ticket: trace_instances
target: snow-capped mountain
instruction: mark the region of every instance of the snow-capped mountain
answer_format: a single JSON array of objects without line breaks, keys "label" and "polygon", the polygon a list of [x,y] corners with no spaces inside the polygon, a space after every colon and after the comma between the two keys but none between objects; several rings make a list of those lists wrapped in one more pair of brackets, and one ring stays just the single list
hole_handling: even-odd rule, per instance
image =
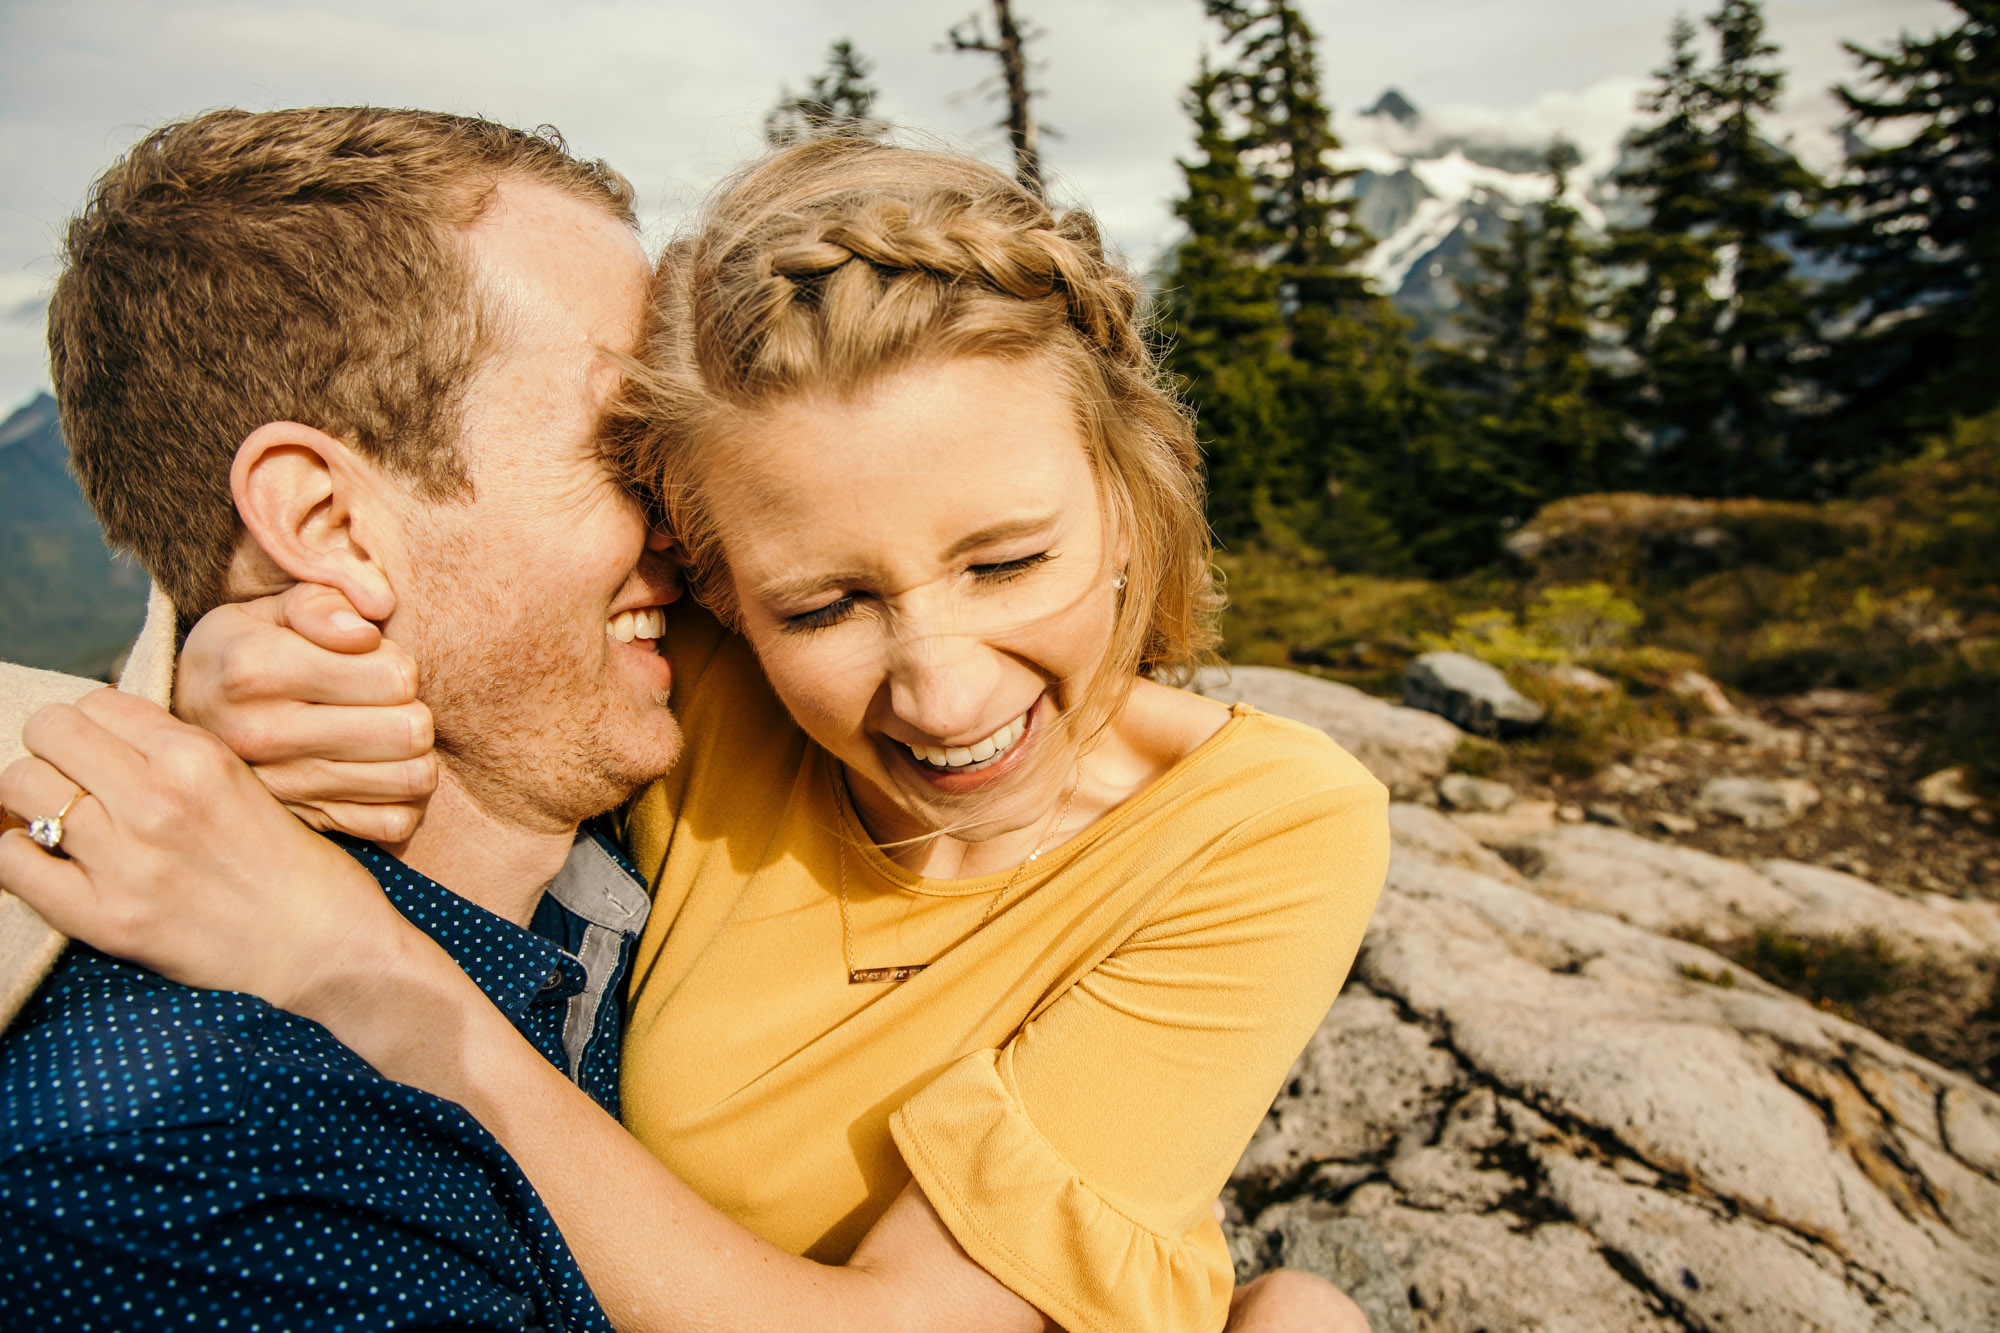
[{"label": "snow-capped mountain", "polygon": [[[1438,328],[1458,303],[1457,283],[1473,272],[1476,245],[1498,242],[1509,218],[1546,200],[1552,187],[1542,164],[1550,142],[1522,129],[1490,125],[1471,132],[1433,124],[1397,90],[1390,89],[1365,111],[1337,121],[1344,146],[1335,160],[1356,171],[1357,220],[1378,241],[1362,265],[1364,272],[1427,332]],[[1572,173],[1569,200],[1592,232],[1623,219],[1630,202],[1620,200],[1609,180],[1620,164],[1615,150],[1586,150],[1583,163]]]}]

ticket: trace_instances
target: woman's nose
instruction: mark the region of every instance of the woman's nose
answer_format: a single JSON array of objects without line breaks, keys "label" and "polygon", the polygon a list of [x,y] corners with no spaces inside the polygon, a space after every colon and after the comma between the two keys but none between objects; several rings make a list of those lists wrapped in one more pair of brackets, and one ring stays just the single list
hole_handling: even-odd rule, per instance
[{"label": "woman's nose", "polygon": [[973,637],[950,634],[929,634],[900,641],[897,662],[890,672],[890,703],[899,720],[939,742],[972,741],[981,738],[971,733],[990,720],[987,709],[1000,680],[1000,656],[994,649]]}]

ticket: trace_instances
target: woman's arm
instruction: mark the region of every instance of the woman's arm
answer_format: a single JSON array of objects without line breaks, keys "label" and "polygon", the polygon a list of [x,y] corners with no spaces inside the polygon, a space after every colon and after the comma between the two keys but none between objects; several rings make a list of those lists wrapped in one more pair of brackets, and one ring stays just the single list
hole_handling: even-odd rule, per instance
[{"label": "woman's arm", "polygon": [[844,1268],[821,1265],[771,1247],[698,1197],[534,1050],[442,949],[394,912],[364,869],[288,815],[216,739],[131,696],[103,691],[35,715],[22,736],[31,756],[0,773],[0,803],[18,812],[56,811],[81,787],[91,794],[66,817],[62,859],[43,852],[17,830],[0,835],[0,880],[64,932],[190,985],[246,990],[322,1023],[386,1075],[464,1105],[508,1148],[542,1196],[612,1321],[620,1330],[959,1330],[1002,1333],[1050,1328],[1041,1314],[971,1261],[914,1186],[895,1202]]}]

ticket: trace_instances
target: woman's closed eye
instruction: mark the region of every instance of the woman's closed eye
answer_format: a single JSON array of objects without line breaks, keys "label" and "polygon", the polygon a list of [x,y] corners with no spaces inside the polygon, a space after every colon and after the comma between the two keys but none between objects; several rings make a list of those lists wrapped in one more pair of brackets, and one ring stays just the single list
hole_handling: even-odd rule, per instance
[{"label": "woman's closed eye", "polygon": [[850,592],[842,595],[834,600],[811,610],[786,616],[782,620],[782,631],[788,634],[802,634],[838,624],[852,614],[856,601],[856,594]]},{"label": "woman's closed eye", "polygon": [[1012,581],[1052,558],[1052,552],[1040,552],[1034,554],[1005,561],[972,565],[969,570],[977,580],[988,584],[1002,584]]}]

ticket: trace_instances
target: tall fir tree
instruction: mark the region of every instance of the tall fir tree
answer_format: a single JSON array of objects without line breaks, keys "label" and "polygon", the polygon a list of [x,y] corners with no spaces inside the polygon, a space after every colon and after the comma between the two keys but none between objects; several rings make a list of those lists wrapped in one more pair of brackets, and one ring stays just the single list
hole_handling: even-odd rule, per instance
[{"label": "tall fir tree", "polygon": [[1845,219],[1827,234],[1828,247],[1850,274],[1828,291],[1829,314],[1852,332],[1838,342],[1828,362],[1829,380],[1844,401],[1837,418],[1845,428],[1830,441],[1834,464],[1850,474],[1942,430],[1953,416],[1975,416],[2000,405],[2000,143],[2000,4],[1993,0],[1951,0],[1962,18],[1955,28],[1926,37],[1906,35],[1884,50],[1847,47],[1862,67],[1862,87],[1836,87],[1859,151],[1851,152],[1846,175],[1831,192]]},{"label": "tall fir tree", "polygon": [[[1402,544],[1377,496],[1390,488],[1406,446],[1410,395],[1416,382],[1403,321],[1354,268],[1371,242],[1353,220],[1349,173],[1331,159],[1340,146],[1320,90],[1313,32],[1292,0],[1205,0],[1206,11],[1222,30],[1226,60],[1202,71],[1189,96],[1201,157],[1184,167],[1190,192],[1181,209],[1190,236],[1175,256],[1173,282],[1184,290],[1170,306],[1171,331],[1208,443],[1214,522],[1225,539],[1250,539],[1325,556],[1347,567],[1391,568],[1404,561]],[[1271,302],[1275,343],[1253,341],[1255,356],[1226,362],[1201,355],[1217,332],[1202,326],[1229,302],[1202,265],[1224,252],[1249,273],[1234,276]],[[1206,201],[1220,189],[1254,205],[1250,215],[1214,214]]]},{"label": "tall fir tree", "polygon": [[886,132],[887,125],[872,115],[878,91],[870,81],[873,65],[844,37],[830,45],[826,65],[801,95],[782,90],[780,102],[765,116],[764,129],[765,141],[774,148],[805,138],[837,135],[876,138]]},{"label": "tall fir tree", "polygon": [[1235,139],[1227,133],[1218,104],[1218,77],[1205,60],[1183,103],[1196,128],[1195,159],[1180,161],[1186,191],[1174,208],[1187,233],[1171,257],[1172,280],[1163,322],[1173,331],[1166,359],[1199,406],[1202,436],[1211,443],[1206,453],[1211,524],[1224,542],[1239,542],[1259,536],[1260,520],[1283,497],[1306,486],[1296,439],[1279,414],[1277,383],[1289,374],[1288,339],[1281,308],[1278,271],[1267,259],[1275,246]]},{"label": "tall fir tree", "polygon": [[1511,219],[1501,243],[1478,248],[1479,271],[1462,287],[1457,341],[1435,350],[1429,374],[1443,393],[1444,429],[1429,439],[1425,491],[1437,510],[1436,518],[1413,536],[1421,563],[1435,572],[1457,572],[1494,556],[1499,535],[1554,498],[1617,485],[1626,479],[1623,435],[1601,362],[1595,258],[1569,194],[1578,156],[1573,145],[1558,141],[1546,156],[1549,194],[1542,204]]},{"label": "tall fir tree", "polygon": [[[1708,489],[1720,495],[1793,491],[1804,478],[1795,438],[1804,427],[1796,404],[1816,345],[1809,293],[1795,270],[1820,184],[1794,155],[1767,140],[1762,122],[1777,109],[1785,78],[1774,62],[1779,49],[1767,40],[1761,0],[1725,0],[1707,22],[1716,34],[1719,58],[1704,86],[1713,122],[1716,249],[1721,267],[1715,353],[1721,369],[1721,410],[1714,422],[1714,458],[1697,461],[1696,468],[1714,468]],[[1703,479],[1698,469],[1689,475],[1698,486]]]},{"label": "tall fir tree", "polygon": [[1784,86],[1758,0],[1725,0],[1706,22],[1717,38],[1718,58],[1710,69],[1702,69],[1693,24],[1678,19],[1671,31],[1669,59],[1641,106],[1654,119],[1631,140],[1637,161],[1616,182],[1643,204],[1647,217],[1637,225],[1612,229],[1603,260],[1623,280],[1606,302],[1623,350],[1623,407],[1650,440],[1643,480],[1650,489],[1726,495],[1792,487],[1798,475],[1793,458],[1801,426],[1796,405],[1815,345],[1808,293],[1796,275],[1794,255],[1803,244],[1815,182],[1792,155],[1770,143],[1763,128]]}]

